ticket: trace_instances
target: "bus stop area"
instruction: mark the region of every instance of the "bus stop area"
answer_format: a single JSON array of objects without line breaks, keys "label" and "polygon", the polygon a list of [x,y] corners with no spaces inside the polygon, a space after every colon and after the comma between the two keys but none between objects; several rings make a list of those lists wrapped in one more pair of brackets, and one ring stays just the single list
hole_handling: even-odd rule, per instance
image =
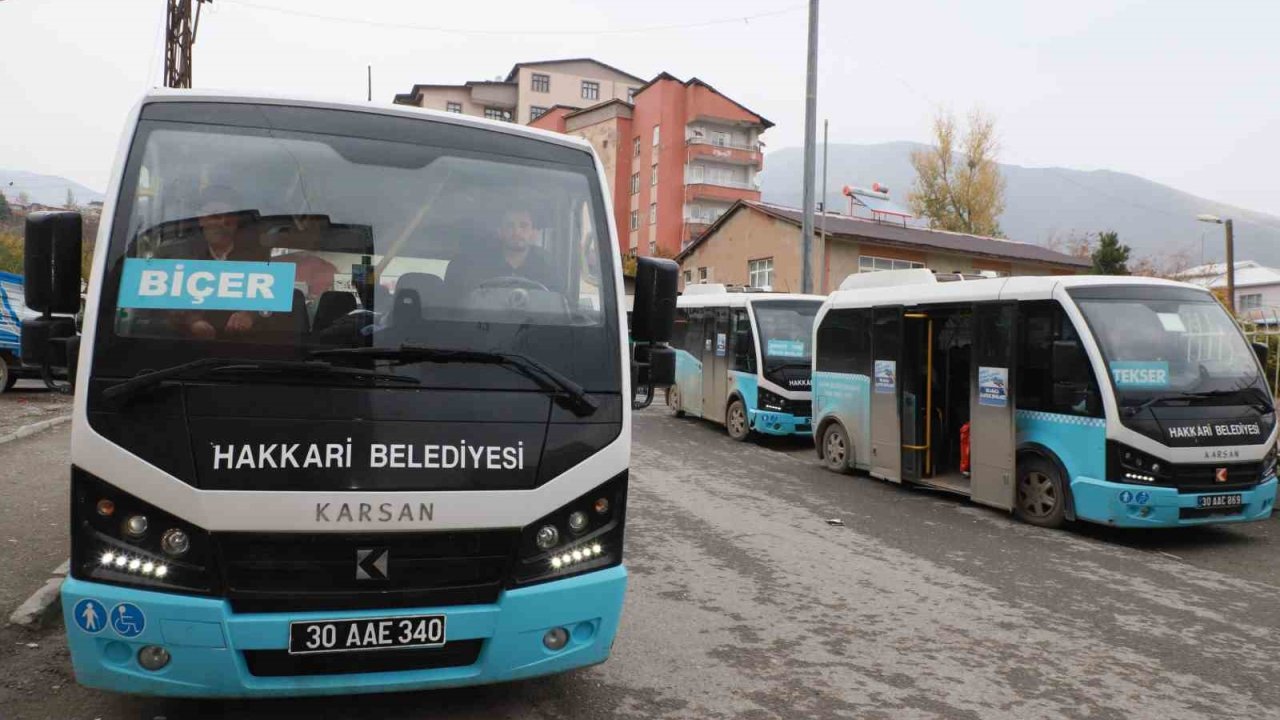
[{"label": "bus stop area", "polygon": [[[1057,531],[1037,528],[957,497],[823,470],[807,440],[783,437],[738,444],[706,420],[672,418],[660,401],[635,415],[626,562],[631,579],[620,632],[609,662],[560,676],[483,687],[400,694],[229,702],[141,698],[80,688],[72,676],[62,619],[54,615],[36,630],[9,625],[0,630],[0,716],[7,718],[602,718],[933,717],[944,718],[1119,717],[1199,718],[1274,717],[1280,704],[1280,618],[1275,601],[1280,588],[1280,521],[1153,531],[1123,531],[1079,523]],[[0,444],[9,501],[0,513],[0,561],[6,569],[5,615],[46,580],[67,552],[67,424]],[[31,390],[0,395],[0,415],[40,398]]]}]

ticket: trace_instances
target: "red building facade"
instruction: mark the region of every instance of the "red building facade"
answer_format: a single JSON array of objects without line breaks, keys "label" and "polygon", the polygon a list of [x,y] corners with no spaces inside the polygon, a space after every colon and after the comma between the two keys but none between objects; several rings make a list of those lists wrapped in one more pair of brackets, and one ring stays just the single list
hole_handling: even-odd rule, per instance
[{"label": "red building facade", "polygon": [[583,136],[590,140],[603,159],[611,184],[622,252],[638,255],[677,255],[738,200],[759,201],[759,174],[764,163],[760,135],[774,124],[725,96],[696,77],[684,82],[664,72],[635,91],[631,104],[615,100],[580,110],[556,107],[529,124],[538,127]]}]

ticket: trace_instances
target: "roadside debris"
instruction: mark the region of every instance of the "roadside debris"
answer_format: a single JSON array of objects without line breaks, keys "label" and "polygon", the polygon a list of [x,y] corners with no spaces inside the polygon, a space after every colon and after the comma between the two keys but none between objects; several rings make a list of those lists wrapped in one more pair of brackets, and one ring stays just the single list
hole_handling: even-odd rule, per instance
[{"label": "roadside debris", "polygon": [[826,520],[826,523],[831,526],[844,526],[844,521],[839,518],[831,518]]}]

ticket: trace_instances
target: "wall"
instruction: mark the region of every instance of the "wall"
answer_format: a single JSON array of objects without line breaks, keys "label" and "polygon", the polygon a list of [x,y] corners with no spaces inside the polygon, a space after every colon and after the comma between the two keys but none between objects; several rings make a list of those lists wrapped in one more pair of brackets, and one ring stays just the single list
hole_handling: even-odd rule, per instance
[{"label": "wall", "polygon": [[[529,123],[529,108],[534,105],[548,108],[560,103],[582,109],[613,98],[627,100],[629,88],[639,88],[643,83],[589,62],[571,62],[519,68],[516,78],[519,90],[517,105],[517,122]],[[581,84],[583,80],[593,80],[600,84],[599,100],[588,100],[581,97]],[[548,75],[550,79],[550,91],[545,93],[532,91],[532,77],[534,73]]]},{"label": "wall", "polygon": [[[587,139],[602,160],[617,229],[620,251],[625,254],[628,250],[629,204],[629,177],[631,172],[630,137],[631,119],[615,116],[605,117],[598,122],[574,128],[570,133]],[[625,151],[619,151],[625,145]]]},{"label": "wall", "polygon": [[[698,267],[709,267],[709,282],[740,285],[748,284],[748,260],[773,257],[773,290],[781,292],[801,292],[801,259],[799,250],[800,230],[793,225],[757,211],[743,209],[738,211],[718,228],[714,238],[694,249],[681,263],[681,288],[684,288],[684,270],[691,270],[693,282],[698,282]],[[814,261],[818,259],[818,248],[814,248]]]},{"label": "wall", "polygon": [[422,88],[419,98],[420,107],[442,111],[446,111],[448,102],[457,102],[463,105],[463,114],[478,116],[483,116],[483,106],[472,101],[471,92],[469,88],[461,86],[453,87],[447,86]]}]

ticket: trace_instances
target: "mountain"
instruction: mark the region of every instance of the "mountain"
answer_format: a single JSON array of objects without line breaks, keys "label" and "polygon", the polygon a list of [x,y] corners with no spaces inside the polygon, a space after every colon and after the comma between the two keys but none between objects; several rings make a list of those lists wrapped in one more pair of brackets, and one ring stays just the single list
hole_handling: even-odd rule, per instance
[{"label": "mountain", "polygon": [[26,192],[32,202],[61,207],[66,201],[68,188],[72,191],[78,204],[86,204],[90,202],[103,200],[103,194],[66,178],[14,170],[0,169],[0,190],[10,200],[17,200],[20,192]]},{"label": "mountain", "polygon": [[[1201,264],[1201,239],[1205,262],[1224,258],[1222,228],[1195,221],[1202,212],[1234,219],[1235,258],[1256,260],[1266,265],[1280,266],[1280,217],[1238,208],[1203,198],[1134,175],[1106,170],[1084,171],[1061,168],[1035,168],[1001,164],[1006,183],[1006,209],[999,222],[1008,238],[1045,245],[1052,239],[1114,229],[1136,258],[1182,252],[1192,264]],[[829,149],[831,172],[828,178],[827,202],[832,209],[846,209],[848,200],[840,193],[844,185],[870,187],[875,181],[889,187],[892,200],[904,206],[916,176],[908,158],[912,150],[923,146],[906,141],[871,145],[833,144]],[[762,193],[764,201],[799,207],[802,197],[803,155],[802,148],[785,148],[767,154],[762,175]],[[822,154],[819,146],[817,177],[821,194]]]}]

